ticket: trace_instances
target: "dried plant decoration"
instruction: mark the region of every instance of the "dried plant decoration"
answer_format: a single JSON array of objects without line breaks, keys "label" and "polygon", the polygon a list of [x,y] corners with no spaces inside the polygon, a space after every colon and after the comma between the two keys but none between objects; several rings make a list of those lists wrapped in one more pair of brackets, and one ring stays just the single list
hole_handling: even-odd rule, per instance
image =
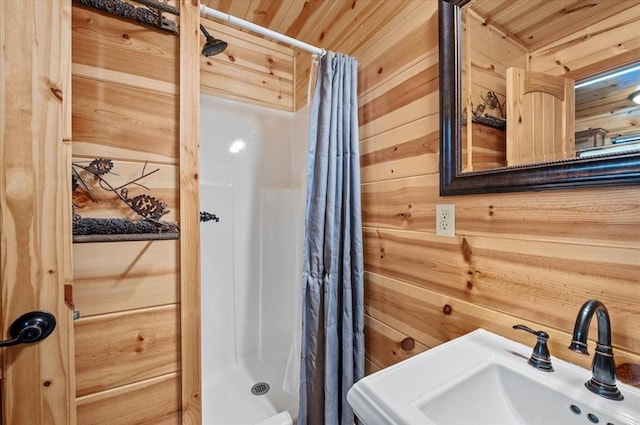
[{"label": "dried plant decoration", "polygon": [[109,173],[113,167],[113,161],[106,159],[95,159],[84,169],[97,176]]},{"label": "dried plant decoration", "polygon": [[[493,127],[502,130],[506,130],[506,99],[503,103],[494,91],[488,91],[484,96],[481,92],[479,95],[481,102],[474,107],[474,103],[471,101],[472,121]],[[463,114],[466,118],[466,107]]]},{"label": "dried plant decoration", "polygon": [[[114,171],[114,164],[112,160],[103,158],[97,158],[87,163],[79,162],[72,162],[72,188],[74,201],[73,210],[73,235],[105,235],[153,233],[178,233],[177,223],[173,222],[162,221],[161,218],[170,212],[167,204],[146,193],[129,196],[130,188],[135,187],[150,191],[141,181],[147,177],[159,171],[159,168],[147,172],[147,162],[143,167],[139,176],[118,185],[113,184],[108,177],[117,175]],[[78,214],[82,198],[87,199],[94,203],[104,202],[104,197],[96,193],[97,189],[112,193],[116,204],[125,205],[133,214],[135,218],[83,218]],[[117,210],[118,206],[109,200],[107,201]]]},{"label": "dried plant decoration", "polygon": [[168,212],[166,203],[159,201],[153,197],[145,194],[141,194],[134,197],[134,198],[126,200],[127,204],[138,214],[148,219],[158,220],[160,217]]}]

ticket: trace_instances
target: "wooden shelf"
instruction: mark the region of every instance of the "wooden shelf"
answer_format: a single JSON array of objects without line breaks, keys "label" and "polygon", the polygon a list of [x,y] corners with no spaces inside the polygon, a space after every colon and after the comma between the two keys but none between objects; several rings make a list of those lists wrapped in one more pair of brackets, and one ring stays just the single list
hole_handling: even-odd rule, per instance
[{"label": "wooden shelf", "polygon": [[168,232],[166,233],[150,233],[128,234],[82,235],[73,235],[73,243],[109,242],[132,241],[175,240],[179,239],[179,233],[175,232]]},{"label": "wooden shelf", "polygon": [[152,222],[141,220],[133,221],[128,219],[118,218],[77,218],[73,225],[73,243],[108,242],[133,241],[158,240],[175,240],[179,239],[179,230],[177,223],[157,221]]}]

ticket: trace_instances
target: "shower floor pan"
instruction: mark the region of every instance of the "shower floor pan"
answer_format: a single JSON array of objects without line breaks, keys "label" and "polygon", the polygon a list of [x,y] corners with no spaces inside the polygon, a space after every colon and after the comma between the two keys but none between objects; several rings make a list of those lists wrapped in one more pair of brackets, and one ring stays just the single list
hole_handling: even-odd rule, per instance
[{"label": "shower floor pan", "polygon": [[[284,373],[284,366],[287,360],[285,356],[268,359],[247,358],[239,360],[238,364],[229,366],[215,371],[203,381],[203,425],[258,425],[263,421],[270,425],[286,425],[285,415],[281,413],[287,411],[295,419],[298,407],[298,399],[290,394],[281,390]],[[267,392],[264,384],[268,384]]]}]

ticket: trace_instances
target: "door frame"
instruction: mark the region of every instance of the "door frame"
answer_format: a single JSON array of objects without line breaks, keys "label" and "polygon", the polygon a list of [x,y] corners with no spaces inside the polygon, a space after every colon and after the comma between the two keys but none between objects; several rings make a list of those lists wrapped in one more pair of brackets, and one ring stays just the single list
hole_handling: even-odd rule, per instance
[{"label": "door frame", "polygon": [[56,315],[57,325],[51,336],[41,342],[2,349],[2,423],[14,425],[75,425],[75,380],[73,355],[71,201],[70,163],[71,157],[71,0],[45,1],[1,0],[0,5],[0,148],[3,163],[0,172],[0,248],[1,306],[0,323],[3,339],[9,339],[8,327],[19,315],[32,310],[46,310]]},{"label": "door frame", "polygon": [[199,0],[180,0],[180,183],[180,277],[181,299],[181,367],[182,425],[200,425],[202,421],[201,362],[201,285],[199,173],[199,109],[200,75]]}]

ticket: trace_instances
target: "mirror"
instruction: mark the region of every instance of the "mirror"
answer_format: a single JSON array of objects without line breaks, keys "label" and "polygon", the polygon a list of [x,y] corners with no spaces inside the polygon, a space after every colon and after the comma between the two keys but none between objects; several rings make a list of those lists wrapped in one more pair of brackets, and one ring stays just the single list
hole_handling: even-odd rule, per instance
[{"label": "mirror", "polygon": [[[640,40],[636,30],[640,17],[640,5],[631,1],[595,2],[591,7],[599,10],[568,11],[562,5],[554,16],[559,16],[554,28],[533,22],[532,15],[543,15],[533,1],[509,2],[482,0],[439,0],[441,145],[440,168],[440,195],[469,194],[631,184],[640,183],[640,151],[636,147],[620,152],[622,146],[629,148],[635,129],[630,129],[628,139],[618,127],[615,131],[602,130],[580,133],[584,130],[598,130],[597,123],[581,123],[585,113],[574,100],[584,96],[578,92],[574,94],[573,85],[596,79],[595,75],[621,68],[630,70],[639,59],[637,51],[622,44],[609,47],[601,44],[586,48],[583,44],[578,47],[583,57],[570,57],[565,47],[581,43],[597,42],[597,35],[606,33],[603,28],[614,28],[632,41],[629,46],[635,46]],[[528,127],[522,123],[524,114],[509,108],[516,104],[525,104],[523,100],[515,96],[506,99],[507,69],[512,73],[512,82],[526,81],[525,95],[534,86],[542,87],[558,99],[563,98],[572,100],[564,109],[539,98],[529,106],[534,124]],[[466,37],[485,43],[484,51],[503,55],[510,50],[520,50],[520,57],[496,62],[464,43]],[[538,132],[541,122],[553,122],[564,131],[563,142],[554,141],[556,130]],[[502,133],[502,153],[486,156],[488,151],[498,151],[494,135],[487,135],[494,130]],[[546,74],[569,81],[568,85],[547,82]],[[626,119],[637,124],[640,114],[639,110],[626,113]],[[505,47],[507,36],[514,35],[516,40],[511,47]],[[493,40],[481,38],[478,31],[496,35]],[[480,74],[480,83],[469,82],[474,74]],[[556,147],[554,154],[543,150],[546,145]],[[497,75],[498,85],[486,82]],[[534,72],[520,77],[520,69]],[[524,152],[514,160],[512,152]],[[611,34],[606,34],[602,39],[611,41]],[[509,112],[520,119],[509,120]],[[492,148],[487,148],[486,140],[492,140]],[[547,118],[540,114],[556,111]],[[524,5],[519,11],[514,7],[520,3]],[[568,21],[575,14],[579,20]],[[631,105],[629,95],[623,100]],[[480,25],[470,26],[473,19]],[[561,39],[551,39],[552,35],[558,35]],[[481,126],[481,132],[471,127]]]}]

